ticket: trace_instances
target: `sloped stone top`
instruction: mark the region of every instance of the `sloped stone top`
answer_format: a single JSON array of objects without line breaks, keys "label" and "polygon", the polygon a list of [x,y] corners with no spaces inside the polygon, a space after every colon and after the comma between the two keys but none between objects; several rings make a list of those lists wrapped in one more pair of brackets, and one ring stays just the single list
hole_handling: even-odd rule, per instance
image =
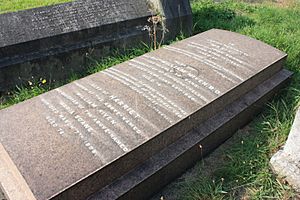
[{"label": "sloped stone top", "polygon": [[97,180],[97,186],[104,184],[121,175],[181,137],[197,125],[222,110],[226,106],[242,96],[281,70],[286,54],[264,43],[242,35],[222,30],[214,29],[146,54],[103,71],[73,82],[32,99],[0,111],[0,141],[38,199],[46,199],[54,196],[67,189],[79,184],[85,185],[85,191],[94,189],[92,181]]}]

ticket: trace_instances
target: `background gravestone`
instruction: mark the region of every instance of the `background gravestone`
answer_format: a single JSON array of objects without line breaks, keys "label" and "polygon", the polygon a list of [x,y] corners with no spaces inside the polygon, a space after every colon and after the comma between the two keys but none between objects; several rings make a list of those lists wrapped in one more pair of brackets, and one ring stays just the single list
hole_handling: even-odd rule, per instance
[{"label": "background gravestone", "polygon": [[156,15],[160,12],[165,21],[172,20],[172,23],[178,24],[177,21],[183,20],[183,22],[190,21],[184,26],[170,26],[170,23],[164,23],[164,29],[171,34],[165,34],[165,40],[175,39],[176,35],[182,32],[189,34],[191,33],[191,8],[188,0],[173,2],[165,2],[163,7],[157,7],[149,6],[148,0],[130,0],[126,1],[106,0],[79,0],[77,1],[5,14],[0,15],[0,92],[9,90],[19,84],[26,83],[34,77],[34,79],[45,78],[49,81],[58,80],[63,80],[69,77],[71,72],[80,72],[87,66],[91,58],[100,58],[112,53],[112,49],[118,49],[123,50],[130,47],[135,47],[143,43],[150,44],[149,33],[145,27],[151,25],[148,21],[149,17]]}]

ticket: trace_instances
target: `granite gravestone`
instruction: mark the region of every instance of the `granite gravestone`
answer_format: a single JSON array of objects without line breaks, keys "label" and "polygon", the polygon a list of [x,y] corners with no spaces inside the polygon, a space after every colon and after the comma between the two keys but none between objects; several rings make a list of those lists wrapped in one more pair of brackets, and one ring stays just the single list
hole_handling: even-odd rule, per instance
[{"label": "granite gravestone", "polygon": [[[0,140],[2,145],[0,154],[7,164],[5,168],[9,171],[10,168],[17,169],[12,172],[17,177],[16,181],[30,197],[33,196],[37,199],[83,199],[102,188],[108,185],[169,145],[177,141],[200,123],[204,122],[220,112],[227,106],[272,77],[278,75],[281,71],[286,54],[263,43],[239,34],[221,30],[211,30],[206,32],[115,66],[102,72],[92,75],[59,88],[22,103],[1,111],[0,118]],[[10,186],[8,179],[2,180],[2,185]],[[288,79],[287,74],[282,80]],[[276,84],[283,82],[278,80]]]},{"label": "granite gravestone", "polygon": [[91,57],[95,57],[100,58],[112,52],[112,49],[118,49],[122,50],[142,44],[142,42],[149,44],[149,32],[144,28],[151,25],[148,21],[149,17],[161,13],[164,21],[173,20],[174,23],[184,23],[185,26],[169,26],[170,23],[164,23],[164,30],[173,34],[165,34],[165,40],[174,39],[180,32],[191,33],[192,21],[191,11],[189,0],[175,2],[166,2],[162,7],[159,0],[150,0],[156,3],[147,3],[147,0],[130,0],[126,1],[106,0],[80,0],[72,2],[45,7],[10,13],[0,15],[0,92],[9,90],[19,84],[26,83],[30,80],[44,77],[50,81],[59,80],[64,80],[72,72],[81,72],[86,66]]}]

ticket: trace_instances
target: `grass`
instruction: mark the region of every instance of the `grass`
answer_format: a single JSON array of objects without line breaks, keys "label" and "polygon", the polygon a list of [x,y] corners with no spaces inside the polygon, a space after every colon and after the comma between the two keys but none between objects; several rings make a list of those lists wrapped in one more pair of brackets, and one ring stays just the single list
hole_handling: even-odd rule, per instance
[{"label": "grass", "polygon": [[72,0],[0,0],[0,14],[3,13],[11,12],[16,11],[28,9],[32,8],[46,6],[61,3],[68,2]]},{"label": "grass", "polygon": [[[214,28],[217,28],[229,30],[247,35],[265,42],[281,50],[286,52],[289,56],[285,67],[292,70],[295,74],[291,83],[281,94],[276,96],[266,107],[262,114],[257,117],[247,128],[240,131],[233,137],[228,148],[224,148],[216,157],[212,157],[212,164],[208,165],[207,161],[200,161],[195,168],[195,173],[192,178],[179,182],[173,191],[178,194],[180,200],[221,199],[296,199],[296,194],[289,186],[277,179],[270,169],[269,160],[272,155],[279,147],[283,145],[288,135],[293,119],[295,113],[295,109],[300,101],[300,4],[292,2],[277,4],[266,2],[259,4],[252,4],[235,1],[228,1],[220,3],[214,3],[211,1],[192,0],[192,4],[194,20],[194,34]],[[11,93],[9,97],[0,101],[0,109],[4,108],[32,97],[59,86],[60,85],[44,85],[39,82],[33,84],[28,88],[23,88]],[[111,66],[142,54],[150,50],[149,48],[135,49],[129,50],[123,55],[118,54],[95,62],[96,64],[90,67],[84,75],[100,71]],[[75,76],[66,82],[69,82],[79,77]],[[206,173],[209,168],[211,173]]]}]

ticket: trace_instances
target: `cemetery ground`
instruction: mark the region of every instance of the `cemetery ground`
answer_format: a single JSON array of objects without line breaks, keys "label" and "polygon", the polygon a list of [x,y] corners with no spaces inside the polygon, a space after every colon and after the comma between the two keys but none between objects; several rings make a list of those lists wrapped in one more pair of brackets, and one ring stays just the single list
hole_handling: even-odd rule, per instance
[{"label": "cemetery ground", "polygon": [[[252,4],[234,1],[215,3],[208,1],[193,0],[192,4],[194,20],[194,34],[214,28],[226,29],[253,37],[285,52],[289,55],[286,65],[287,68],[295,73],[291,84],[279,94],[267,105],[262,114],[255,118],[253,122],[245,128],[239,131],[236,135],[208,157],[200,162],[194,167],[164,190],[156,199],[215,199],[295,199],[300,198],[288,185],[281,181],[276,179],[269,166],[269,159],[285,142],[289,132],[300,97],[300,2],[282,2],[278,3],[266,2],[258,4]],[[65,83],[54,83],[42,78],[36,81],[28,80],[28,87],[21,87],[0,99],[0,109],[4,108],[25,100],[59,86]],[[85,73],[79,75],[73,74],[66,83],[86,75],[102,70],[151,50],[151,48],[144,47],[142,48],[129,50],[123,55],[117,54],[97,61],[90,58],[92,64]],[[1,8],[3,3],[0,3]]]},{"label": "cemetery ground", "polygon": [[71,0],[1,0],[0,3],[0,14],[3,13],[14,11],[22,10],[27,9],[38,7],[51,5],[59,3],[62,3],[70,1]]}]

